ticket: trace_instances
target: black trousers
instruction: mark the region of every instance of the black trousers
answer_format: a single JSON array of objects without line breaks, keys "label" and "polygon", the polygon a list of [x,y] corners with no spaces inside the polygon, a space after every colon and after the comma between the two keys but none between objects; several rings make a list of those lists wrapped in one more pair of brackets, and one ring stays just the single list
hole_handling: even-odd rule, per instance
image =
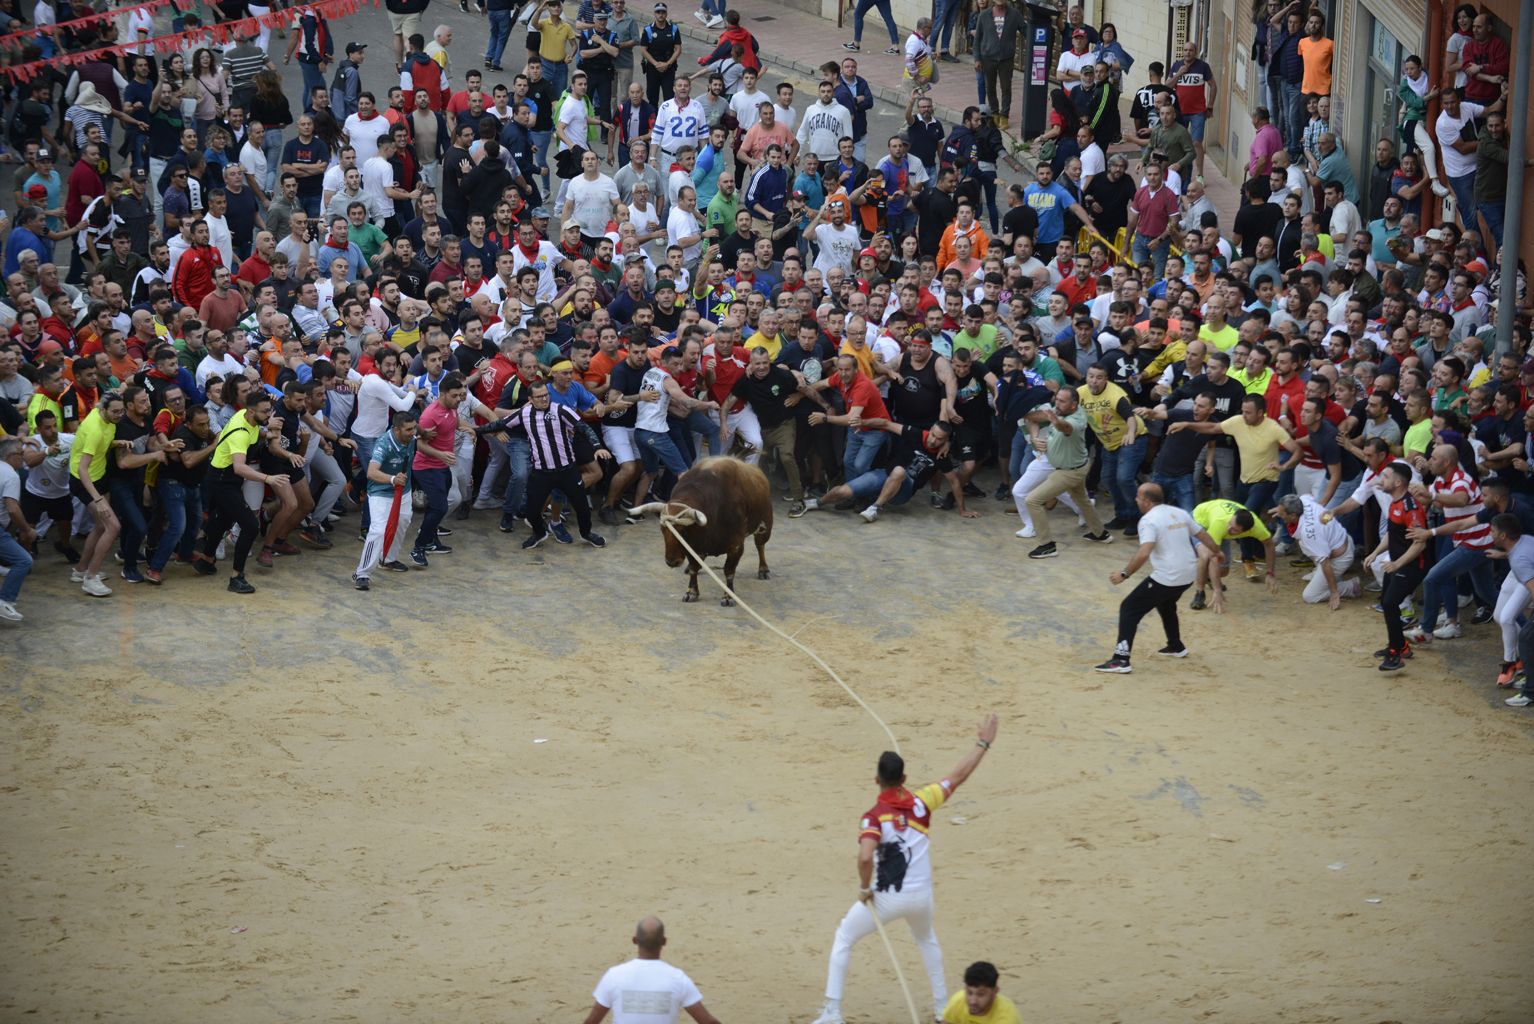
[{"label": "black trousers", "polygon": [[649,103],[658,108],[659,104],[673,94],[676,75],[676,66],[674,65],[661,72],[657,72],[647,67],[643,70],[646,89],[646,96]]},{"label": "black trousers", "polygon": [[259,522],[257,516],[247,505],[243,496],[241,478],[231,471],[210,469],[208,475],[210,507],[202,551],[210,560],[214,559],[218,544],[231,525],[239,525],[239,533],[234,550],[232,564],[235,574],[243,576],[248,555],[259,534]]},{"label": "black trousers", "polygon": [[1425,577],[1425,570],[1411,564],[1395,572],[1386,574],[1380,601],[1387,629],[1389,648],[1399,652],[1404,648],[1406,643],[1399,605],[1414,593]]},{"label": "black trousers", "polygon": [[543,516],[543,508],[552,492],[556,489],[562,491],[575,513],[580,535],[584,537],[590,533],[592,528],[591,512],[578,466],[570,465],[559,469],[549,470],[531,469],[529,477],[526,504],[528,518],[536,536],[542,537],[547,531]]},{"label": "black trousers", "polygon": [[1179,649],[1182,645],[1176,604],[1191,584],[1167,586],[1147,577],[1125,597],[1120,606],[1118,638],[1115,654],[1125,658],[1130,656],[1140,621],[1153,609],[1159,613],[1165,630],[1168,648]]}]

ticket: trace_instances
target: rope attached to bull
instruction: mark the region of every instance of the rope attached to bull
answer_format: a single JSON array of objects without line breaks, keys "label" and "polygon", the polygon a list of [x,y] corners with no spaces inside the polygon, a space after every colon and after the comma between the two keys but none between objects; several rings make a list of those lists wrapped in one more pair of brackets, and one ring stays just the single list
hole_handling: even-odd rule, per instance
[{"label": "rope attached to bull", "polygon": [[[894,751],[900,753],[899,741],[885,722],[814,650],[783,631],[756,611],[716,573],[684,538],[677,526],[693,523],[707,526],[707,515],[701,511],[679,502],[657,502],[634,509],[640,512],[658,508],[661,526],[673,535],[696,565],[700,566],[742,609],[780,638],[806,655],[846,692],[885,732]],[[920,1024],[920,1015],[888,935],[871,899],[868,908],[891,961],[910,1012],[912,1024]]]}]

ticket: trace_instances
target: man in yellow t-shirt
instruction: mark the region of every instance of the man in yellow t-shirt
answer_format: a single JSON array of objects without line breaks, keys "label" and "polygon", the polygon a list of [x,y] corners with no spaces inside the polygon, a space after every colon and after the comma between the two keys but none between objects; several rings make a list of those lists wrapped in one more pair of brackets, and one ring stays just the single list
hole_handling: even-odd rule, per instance
[{"label": "man in yellow t-shirt", "polygon": [[1104,525],[1106,530],[1124,530],[1127,535],[1133,535],[1140,512],[1135,502],[1138,485],[1137,475],[1147,447],[1147,435],[1144,424],[1135,413],[1126,392],[1116,384],[1110,382],[1105,367],[1093,366],[1087,370],[1086,383],[1077,389],[1080,406],[1087,416],[1090,427],[1103,447],[1101,476],[1108,485],[1114,501],[1114,518]]},{"label": "man in yellow t-shirt", "polygon": [[1199,547],[1194,597],[1189,608],[1199,610],[1208,606],[1205,594],[1206,580],[1214,586],[1213,608],[1219,614],[1225,609],[1223,579],[1228,571],[1228,540],[1249,538],[1264,545],[1266,556],[1266,579],[1271,592],[1277,592],[1275,569],[1276,548],[1271,531],[1251,510],[1233,500],[1216,499],[1197,505],[1193,511],[1194,520],[1211,536],[1226,558],[1216,566],[1214,553],[1205,547]]},{"label": "man in yellow t-shirt", "polygon": [[999,993],[999,973],[993,964],[978,960],[966,969],[964,977],[965,989],[952,996],[943,1011],[939,1024],[1021,1024],[1021,1018],[1013,1002]]},{"label": "man in yellow t-shirt", "polygon": [[77,427],[70,455],[70,493],[88,508],[92,516],[92,527],[82,549],[81,557],[71,575],[71,581],[80,583],[83,591],[91,596],[106,597],[113,592],[101,581],[101,565],[116,541],[120,527],[102,483],[108,467],[108,459],[115,440],[117,425],[127,409],[120,396],[103,398]]},{"label": "man in yellow t-shirt", "polygon": [[[1221,421],[1187,421],[1171,424],[1168,434],[1184,429],[1207,434],[1225,434],[1233,438],[1237,446],[1240,462],[1240,490],[1244,506],[1260,517],[1272,505],[1279,480],[1278,453],[1280,447],[1292,453],[1298,452],[1298,444],[1276,421],[1266,417],[1266,399],[1263,395],[1248,394],[1243,398],[1241,414]],[[1249,536],[1241,539],[1243,565],[1247,579],[1256,581],[1262,578],[1256,564],[1258,542]]]},{"label": "man in yellow t-shirt", "polygon": [[576,40],[576,34],[572,26],[562,18],[563,6],[559,0],[546,0],[543,13],[533,17],[534,26],[539,32],[539,55],[542,63],[544,78],[550,81],[556,92],[562,92],[567,84],[568,62],[571,53],[570,44]]}]

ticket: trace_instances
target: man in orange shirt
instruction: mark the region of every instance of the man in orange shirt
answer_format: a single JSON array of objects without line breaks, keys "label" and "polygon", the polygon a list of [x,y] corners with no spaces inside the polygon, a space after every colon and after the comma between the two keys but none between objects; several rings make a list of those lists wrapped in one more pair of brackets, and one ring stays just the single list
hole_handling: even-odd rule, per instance
[{"label": "man in orange shirt", "polygon": [[975,207],[966,200],[961,200],[957,207],[957,220],[944,229],[940,242],[937,262],[938,268],[945,268],[951,264],[956,256],[953,243],[956,235],[963,234],[970,238],[971,244],[971,256],[975,259],[983,261],[988,251],[989,237],[975,218]]},{"label": "man in orange shirt", "polygon": [[596,352],[592,354],[588,365],[581,375],[581,382],[587,389],[600,396],[605,394],[613,367],[620,361],[626,358],[626,350],[622,347],[617,328],[610,323],[601,329],[598,336],[598,347]]},{"label": "man in orange shirt", "polygon": [[1332,91],[1332,65],[1334,53],[1334,42],[1323,35],[1325,22],[1324,15],[1314,10],[1308,16],[1306,22],[1306,36],[1298,42],[1298,52],[1303,64],[1301,91],[1308,96],[1329,96]]}]

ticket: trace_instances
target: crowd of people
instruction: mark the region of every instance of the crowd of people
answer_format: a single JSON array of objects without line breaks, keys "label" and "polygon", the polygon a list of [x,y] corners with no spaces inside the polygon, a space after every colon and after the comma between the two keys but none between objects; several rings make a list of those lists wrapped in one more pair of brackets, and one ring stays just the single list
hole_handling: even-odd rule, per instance
[{"label": "crowd of people", "polygon": [[[16,87],[7,123],[15,185],[0,307],[1,617],[11,619],[34,556],[51,546],[86,595],[108,597],[108,578],[161,586],[182,566],[249,594],[248,558],[267,570],[331,539],[350,515],[362,545],[353,585],[450,554],[451,524],[490,510],[500,531],[571,544],[566,514],[592,547],[705,454],[732,453],[770,468],[794,516],[855,508],[867,522],[927,491],[933,506],[973,519],[991,498],[1017,517],[1021,553],[1038,560],[1069,552],[1063,517],[1076,516],[1086,542],[1138,539],[1159,589],[1132,593],[1108,671],[1129,671],[1135,622],[1156,607],[1177,655],[1176,605],[1224,610],[1228,570],[1274,587],[1279,555],[1309,568],[1303,599],[1330,604],[1375,591],[1389,632],[1380,667],[1395,670],[1421,645],[1495,619],[1503,631],[1502,685],[1521,681],[1534,511],[1534,377],[1523,276],[1499,246],[1501,219],[1486,167],[1507,129],[1482,15],[1470,14],[1457,85],[1438,88],[1445,114],[1484,120],[1478,150],[1440,146],[1460,220],[1421,230],[1432,154],[1417,123],[1378,143],[1366,210],[1329,118],[1330,69],[1321,15],[1270,2],[1262,56],[1273,105],[1259,106],[1240,210],[1218,212],[1203,191],[1203,125],[1217,82],[1193,43],[1169,69],[1153,61],[1121,127],[1120,98],[1132,62],[1110,25],[1087,27],[1072,9],[1049,122],[1023,184],[1000,181],[1012,77],[977,58],[981,103],[944,125],[924,84],[913,82],[900,133],[871,139],[872,92],[853,54],[825,64],[813,99],[768,78],[737,11],[700,10],[699,21],[723,25],[717,48],[681,74],[682,37],[659,2],[643,26],[622,0],[523,5],[487,0],[484,67],[459,67],[447,25],[422,35],[424,2],[389,0],[395,63],[352,41],[338,60],[332,28],[312,10],[293,25],[283,54],[253,31],[225,49],[89,61]],[[919,22],[904,51],[916,70],[951,56],[942,10]],[[969,27],[989,47],[1017,28],[1006,0]],[[303,64],[304,95],[283,93],[278,62]],[[526,26],[525,54],[504,71],[513,26]],[[1515,319],[1511,350],[1495,344],[1501,317]],[[1291,42],[1303,73],[1291,94]]]}]

